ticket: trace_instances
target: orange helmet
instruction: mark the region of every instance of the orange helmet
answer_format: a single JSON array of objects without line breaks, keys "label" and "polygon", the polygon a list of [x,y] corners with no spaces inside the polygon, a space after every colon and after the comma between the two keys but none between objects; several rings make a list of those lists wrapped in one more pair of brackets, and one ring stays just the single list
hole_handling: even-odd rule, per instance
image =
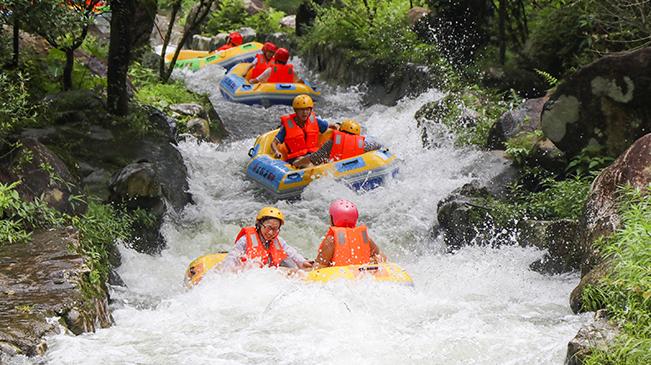
[{"label": "orange helmet", "polygon": [[283,64],[287,63],[288,60],[290,55],[288,50],[284,48],[279,48],[276,52],[274,58],[275,56],[275,60],[280,63]]},{"label": "orange helmet", "polygon": [[231,32],[229,35],[229,41],[232,45],[237,46],[241,45],[243,43],[243,39],[242,35],[238,32]]},{"label": "orange helmet", "polygon": [[262,48],[262,52],[268,52],[266,51],[274,52],[274,54],[277,50],[277,47],[274,43],[270,42],[265,42]]}]

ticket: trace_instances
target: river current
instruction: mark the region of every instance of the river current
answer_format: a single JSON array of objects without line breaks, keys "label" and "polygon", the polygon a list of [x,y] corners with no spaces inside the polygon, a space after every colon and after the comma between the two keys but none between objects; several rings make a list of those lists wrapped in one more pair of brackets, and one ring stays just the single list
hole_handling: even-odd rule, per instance
[{"label": "river current", "polygon": [[[267,109],[226,102],[218,93],[218,83],[224,73],[222,68],[210,66],[196,73],[178,74],[191,90],[208,92],[230,135],[220,144],[185,142],[178,144],[189,173],[189,186],[195,202],[178,214],[171,214],[162,229],[169,247],[159,256],[150,256],[122,247],[123,263],[118,271],[127,286],[111,288],[114,326],[78,336],[62,334],[48,338],[47,364],[468,364],[563,364],[568,342],[590,315],[573,315],[568,304],[569,293],[579,280],[576,274],[545,276],[531,271],[528,264],[544,255],[540,250],[516,246],[465,247],[452,254],[447,253],[441,239],[432,234],[438,201],[458,187],[474,179],[487,180],[500,171],[502,163],[490,153],[454,147],[449,133],[441,128],[434,148],[425,149],[413,115],[423,104],[444,95],[435,89],[391,107],[379,105],[363,106],[359,88],[335,88],[322,85],[324,98],[317,103],[316,112],[331,123],[352,116],[361,123],[366,133],[375,137],[400,158],[400,174],[384,186],[360,194],[327,177],[311,184],[297,201],[272,201],[243,174],[248,152],[256,135],[277,126],[279,116],[290,111],[288,107],[275,106]],[[279,234],[308,258],[315,258],[317,246],[327,229],[329,202],[342,197],[358,204],[361,222],[369,226],[369,233],[392,261],[398,263],[412,275],[415,284],[413,289],[368,281],[309,284],[270,269],[252,270],[236,273],[210,273],[196,288],[188,290],[183,287],[183,274],[189,262],[197,256],[229,249],[240,226],[252,224],[257,210],[273,203],[285,212],[286,223]]]}]

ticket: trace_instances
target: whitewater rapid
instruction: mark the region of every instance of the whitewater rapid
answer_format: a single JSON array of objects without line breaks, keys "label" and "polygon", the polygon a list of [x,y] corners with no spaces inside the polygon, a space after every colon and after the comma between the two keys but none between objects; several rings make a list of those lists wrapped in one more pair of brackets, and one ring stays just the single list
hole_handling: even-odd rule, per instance
[{"label": "whitewater rapid", "polygon": [[[501,161],[489,153],[454,146],[450,135],[441,128],[437,147],[425,150],[413,115],[422,104],[443,96],[436,89],[392,107],[377,105],[363,107],[359,88],[330,88],[323,84],[325,98],[317,104],[317,113],[332,123],[351,116],[361,122],[366,133],[377,138],[401,159],[399,175],[383,187],[360,194],[327,177],[311,184],[298,201],[273,201],[243,175],[248,153],[256,135],[278,125],[278,116],[289,111],[288,107],[251,107],[227,102],[218,94],[217,85],[222,74],[218,68],[207,68],[197,73],[182,75],[189,89],[207,92],[229,131],[229,137],[222,144],[183,142],[178,146],[188,169],[190,190],[196,203],[168,219],[161,230],[169,246],[160,256],[147,256],[122,247],[123,263],[118,272],[128,287],[112,287],[114,327],[78,336],[61,334],[48,338],[47,364],[511,364],[563,364],[568,342],[590,317],[573,315],[568,304],[568,295],[579,279],[576,274],[545,276],[528,270],[529,264],[543,255],[543,251],[515,246],[462,248],[454,254],[448,254],[440,238],[433,236],[437,203],[454,189],[474,179],[487,180],[501,170]],[[252,224],[256,211],[272,203],[285,212],[286,223],[279,234],[308,258],[313,258],[327,227],[327,205],[336,198],[346,198],[358,204],[361,222],[369,226],[369,233],[390,259],[409,271],[415,283],[413,288],[382,284],[370,281],[309,284],[270,269],[230,273],[210,273],[196,289],[188,290],[183,287],[183,274],[189,262],[199,255],[229,249],[240,226]]]}]

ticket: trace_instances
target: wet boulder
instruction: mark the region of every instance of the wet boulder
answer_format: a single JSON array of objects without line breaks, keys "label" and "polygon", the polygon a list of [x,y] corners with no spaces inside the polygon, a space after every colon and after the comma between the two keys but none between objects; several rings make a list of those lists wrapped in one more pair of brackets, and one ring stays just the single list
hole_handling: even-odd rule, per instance
[{"label": "wet boulder", "polygon": [[472,127],[476,125],[479,114],[474,110],[466,106],[456,95],[448,94],[441,98],[424,104],[414,115],[417,123],[417,127],[421,130],[421,139],[423,143],[423,147],[433,147],[438,146],[437,139],[441,137],[440,129],[440,125],[451,125],[467,127]]},{"label": "wet boulder", "polygon": [[495,225],[489,209],[483,204],[483,199],[491,195],[485,187],[481,187],[479,183],[475,181],[459,188],[454,191],[447,197],[439,202],[437,206],[438,227],[435,231],[442,232],[444,241],[449,250],[455,250],[468,245],[481,245],[498,242],[493,240],[495,231]]},{"label": "wet boulder", "polygon": [[280,21],[280,26],[286,28],[295,29],[296,25],[296,15],[290,15],[283,17]]},{"label": "wet boulder", "polygon": [[518,234],[518,241],[521,246],[531,246],[546,250],[545,256],[529,265],[532,270],[546,274],[556,274],[568,272],[578,269],[580,261],[575,243],[578,226],[577,221],[568,219],[561,219],[552,221],[534,220],[529,219],[519,221],[516,226]]},{"label": "wet boulder", "polygon": [[212,37],[208,37],[197,34],[192,36],[190,44],[190,48],[194,50],[210,51],[214,49],[215,43],[214,39]]},{"label": "wet boulder", "polygon": [[201,141],[208,140],[210,139],[210,126],[208,121],[202,118],[193,118],[187,122],[187,127],[189,134]]},{"label": "wet boulder", "polygon": [[20,138],[10,150],[0,162],[0,182],[7,184],[17,181],[21,182],[16,189],[25,201],[32,201],[36,199],[41,199],[49,206],[59,211],[72,215],[83,214],[86,209],[86,203],[82,200],[77,198],[81,196],[81,191],[78,178],[72,174],[64,162],[54,153],[35,138]]},{"label": "wet boulder", "polygon": [[546,137],[571,158],[579,154],[581,150],[590,145],[598,145],[604,147],[607,155],[613,157],[620,155],[637,139],[651,131],[651,88],[651,46],[633,52],[603,57],[595,62],[582,68],[557,87],[545,105],[542,114],[542,129]]},{"label": "wet boulder", "polygon": [[406,15],[407,23],[408,23],[410,27],[414,27],[419,20],[424,17],[430,14],[431,12],[429,9],[417,6],[410,9],[408,11]]},{"label": "wet boulder", "polygon": [[565,365],[579,365],[584,364],[584,360],[596,349],[598,350],[607,351],[609,347],[615,343],[615,339],[621,330],[615,325],[608,321],[604,311],[598,311],[595,315],[595,321],[592,323],[580,329],[576,336],[568,343],[568,347]]},{"label": "wet boulder", "polygon": [[617,209],[617,205],[621,186],[628,185],[638,189],[645,189],[651,182],[651,133],[639,139],[620,156],[607,168],[602,171],[592,184],[581,221],[578,239],[578,243],[581,254],[581,267],[582,275],[587,274],[601,259],[593,244],[600,237],[608,236],[620,227],[620,217]]},{"label": "wet boulder", "polygon": [[212,105],[209,100],[205,100],[205,107],[201,105],[192,103],[176,104],[168,106],[173,117],[181,121],[180,125],[183,126],[183,121],[186,120],[185,124],[185,128],[181,128],[183,132],[187,132],[199,139],[209,141],[216,143],[220,141],[225,137],[227,133],[223,123],[220,117]]},{"label": "wet boulder", "polygon": [[[8,355],[23,355],[30,356],[43,355],[47,348],[45,336],[58,333],[60,326],[77,335],[82,333],[95,331],[99,327],[105,328],[113,324],[108,307],[108,295],[105,287],[92,285],[89,280],[90,271],[82,256],[78,255],[79,241],[77,232],[72,229],[57,229],[35,233],[30,243],[0,246],[0,351]],[[47,319],[56,316],[62,317],[59,323],[53,323]]]},{"label": "wet boulder", "polygon": [[505,112],[491,128],[489,132],[488,141],[488,147],[494,149],[506,149],[505,142],[509,139],[523,132],[532,132],[540,129],[540,120],[543,107],[548,98],[548,96],[533,99],[529,99],[515,109]]}]

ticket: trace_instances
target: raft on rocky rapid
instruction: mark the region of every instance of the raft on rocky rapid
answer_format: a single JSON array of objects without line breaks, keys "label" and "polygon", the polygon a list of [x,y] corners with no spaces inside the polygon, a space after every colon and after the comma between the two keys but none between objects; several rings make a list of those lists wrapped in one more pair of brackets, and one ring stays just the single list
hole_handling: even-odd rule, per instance
[{"label": "raft on rocky rapid", "polygon": [[[282,199],[298,197],[306,186],[315,180],[324,176],[330,176],[343,181],[354,190],[370,190],[381,185],[389,178],[397,174],[396,156],[386,149],[381,149],[367,152],[357,156],[302,169],[295,168],[281,159],[275,159],[270,145],[278,132],[277,128],[260,136],[256,140],[254,145],[249,151],[250,160],[247,165],[246,170],[247,177],[258,183],[276,199]],[[319,136],[319,146],[331,139],[332,130],[329,130]]]},{"label": "raft on rocky rapid", "polygon": [[[263,45],[258,42],[251,42],[220,51],[213,52],[190,50],[181,50],[178,58],[175,64],[175,68],[188,68],[193,71],[195,71],[209,64],[218,64],[227,70],[239,63],[246,62],[251,62],[255,59],[255,55],[260,53]],[[166,54],[165,58],[166,62],[170,62],[173,57],[174,52],[171,51]]]},{"label": "raft on rocky rapid", "polygon": [[[310,282],[327,282],[335,280],[358,280],[366,278],[371,278],[376,281],[381,282],[388,282],[402,285],[413,286],[413,281],[410,275],[396,263],[386,263],[329,267],[306,272],[304,280]],[[206,273],[210,270],[214,268],[226,258],[227,253],[215,253],[199,257],[192,261],[189,265],[186,271],[184,280],[187,287],[192,287],[198,284]]]},{"label": "raft on rocky rapid", "polygon": [[314,98],[318,97],[321,93],[313,86],[306,82],[296,83],[263,83],[251,84],[245,74],[250,64],[251,63],[241,63],[233,67],[221,81],[219,87],[221,93],[224,98],[231,101],[250,105],[259,104],[264,106],[277,105],[291,105],[294,98],[299,95],[306,94]]}]

